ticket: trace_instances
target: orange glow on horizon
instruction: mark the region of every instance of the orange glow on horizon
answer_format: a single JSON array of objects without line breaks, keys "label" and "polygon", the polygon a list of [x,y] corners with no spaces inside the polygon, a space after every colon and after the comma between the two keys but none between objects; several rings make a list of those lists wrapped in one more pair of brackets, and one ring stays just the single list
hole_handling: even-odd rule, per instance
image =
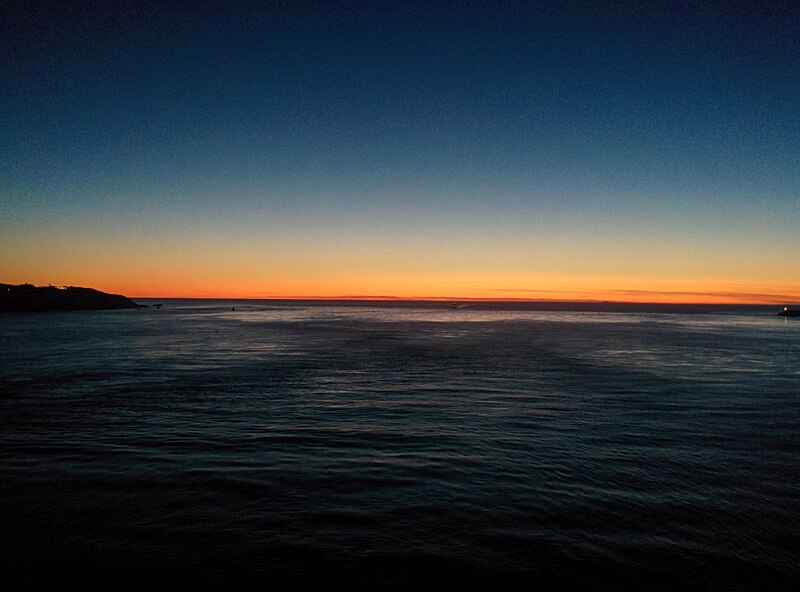
[{"label": "orange glow on horizon", "polygon": [[790,304],[800,302],[800,287],[784,269],[765,266],[758,270],[718,277],[701,275],[700,270],[685,278],[677,271],[666,269],[663,277],[642,275],[620,267],[618,274],[588,274],[578,269],[572,274],[545,272],[481,269],[462,269],[445,272],[425,268],[427,261],[421,256],[406,264],[387,262],[386,271],[366,269],[364,264],[346,265],[336,260],[313,261],[287,258],[266,258],[263,262],[229,253],[214,254],[193,258],[187,254],[165,251],[163,255],[150,251],[137,258],[127,257],[121,265],[112,249],[108,255],[82,258],[72,256],[53,261],[19,258],[0,270],[0,281],[13,284],[23,283],[83,286],[135,298],[317,299],[537,301],[594,301],[683,304]]},{"label": "orange glow on horizon", "polygon": [[[794,286],[742,285],[718,282],[639,281],[601,282],[586,281],[587,289],[577,289],[571,285],[580,281],[573,279],[560,282],[538,282],[543,288],[467,288],[460,282],[403,281],[384,284],[365,282],[320,282],[308,281],[297,284],[286,282],[260,289],[238,282],[153,282],[146,285],[110,278],[104,281],[103,278],[78,277],[68,281],[63,280],[33,281],[28,278],[3,279],[4,283],[32,283],[36,285],[69,285],[95,288],[105,292],[125,295],[131,298],[174,298],[310,300],[357,300],[504,301],[513,302],[552,301],[684,304],[784,304],[800,302],[800,289]],[[607,287],[608,284],[626,287]]]},{"label": "orange glow on horizon", "polygon": [[121,284],[107,287],[109,291],[126,294],[133,298],[220,298],[243,299],[324,300],[417,300],[526,301],[593,301],[677,304],[783,304],[800,301],[800,290],[796,287],[756,285],[752,286],[718,282],[639,281],[603,282],[586,282],[588,287],[582,289],[571,286],[574,280],[561,283],[540,283],[548,288],[467,288],[460,282],[407,282],[386,284],[363,282],[343,283],[303,282],[298,284],[286,283],[259,290],[237,283],[203,285],[199,283],[192,285],[162,284],[158,287],[147,288]]},{"label": "orange glow on horizon", "polygon": [[790,264],[794,238],[777,239],[769,248],[745,242],[714,243],[653,239],[652,243],[636,236],[600,237],[591,234],[565,239],[545,235],[470,235],[469,241],[436,234],[392,233],[391,229],[358,232],[314,235],[312,231],[234,234],[197,232],[176,222],[175,231],[114,230],[44,228],[39,234],[23,229],[0,236],[0,282],[83,286],[136,298],[323,299],[370,299],[566,301],[593,301],[688,304],[792,304],[800,302],[800,288],[796,266]]}]

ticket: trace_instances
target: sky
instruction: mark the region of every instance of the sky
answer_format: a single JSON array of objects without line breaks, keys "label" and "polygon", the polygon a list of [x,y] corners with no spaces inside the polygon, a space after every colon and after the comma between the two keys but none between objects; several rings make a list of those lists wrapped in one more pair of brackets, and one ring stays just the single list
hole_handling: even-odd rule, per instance
[{"label": "sky", "polygon": [[511,298],[672,302],[799,302],[800,287],[800,5],[795,2],[402,2],[48,3],[3,1],[0,15],[0,282],[86,286],[134,297],[300,297]]}]

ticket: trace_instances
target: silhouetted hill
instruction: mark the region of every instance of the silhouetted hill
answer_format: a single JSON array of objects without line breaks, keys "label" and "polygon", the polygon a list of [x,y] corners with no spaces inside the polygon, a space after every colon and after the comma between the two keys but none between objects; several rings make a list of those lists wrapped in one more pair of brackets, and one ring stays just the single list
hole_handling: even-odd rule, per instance
[{"label": "silhouetted hill", "polygon": [[0,312],[34,312],[80,310],[95,310],[145,308],[145,305],[140,305],[121,295],[108,294],[94,289],[78,287],[37,287],[29,284],[17,285],[0,284]]}]

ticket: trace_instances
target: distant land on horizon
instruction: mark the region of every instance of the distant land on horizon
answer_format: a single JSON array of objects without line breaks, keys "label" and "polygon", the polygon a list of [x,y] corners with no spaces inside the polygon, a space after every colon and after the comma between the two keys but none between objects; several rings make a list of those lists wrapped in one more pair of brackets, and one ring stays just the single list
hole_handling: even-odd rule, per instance
[{"label": "distant land on horizon", "polygon": [[0,312],[37,312],[87,310],[105,310],[146,308],[146,305],[139,304],[122,295],[110,294],[89,288],[69,286],[44,286],[38,287],[31,284],[14,285],[6,284],[0,284]]},{"label": "distant land on horizon", "polygon": [[422,296],[418,297],[375,295],[343,295],[339,296],[136,296],[132,298],[147,300],[213,300],[283,302],[379,302],[416,303],[489,304],[493,303],[566,304],[607,304],[661,306],[774,306],[779,302],[739,302],[663,301],[645,301],[581,298],[570,299],[566,298],[477,297],[441,296]]},{"label": "distant land on horizon", "polygon": [[786,290],[766,291],[755,289],[737,289],[736,285],[726,290],[651,290],[620,288],[609,288],[598,290],[501,289],[492,288],[433,293],[424,291],[423,285],[417,294],[410,284],[398,293],[384,292],[344,292],[314,293],[290,292],[282,290],[268,291],[255,291],[236,289],[228,290],[225,285],[206,289],[173,290],[166,287],[160,293],[153,290],[125,290],[123,286],[117,286],[116,292],[132,294],[132,298],[149,299],[206,299],[296,301],[383,301],[416,302],[511,302],[530,303],[567,302],[696,305],[786,306],[800,303],[800,295],[789,286]]}]

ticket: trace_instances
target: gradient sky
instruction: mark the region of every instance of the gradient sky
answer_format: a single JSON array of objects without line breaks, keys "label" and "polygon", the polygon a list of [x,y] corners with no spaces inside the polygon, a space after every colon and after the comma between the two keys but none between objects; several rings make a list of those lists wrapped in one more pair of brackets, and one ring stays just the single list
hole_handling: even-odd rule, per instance
[{"label": "gradient sky", "polygon": [[607,300],[755,302],[800,301],[800,5],[796,2],[594,2],[544,3],[288,2],[259,3],[0,3],[0,282],[83,285],[131,296],[276,297],[355,296],[601,299]]}]

